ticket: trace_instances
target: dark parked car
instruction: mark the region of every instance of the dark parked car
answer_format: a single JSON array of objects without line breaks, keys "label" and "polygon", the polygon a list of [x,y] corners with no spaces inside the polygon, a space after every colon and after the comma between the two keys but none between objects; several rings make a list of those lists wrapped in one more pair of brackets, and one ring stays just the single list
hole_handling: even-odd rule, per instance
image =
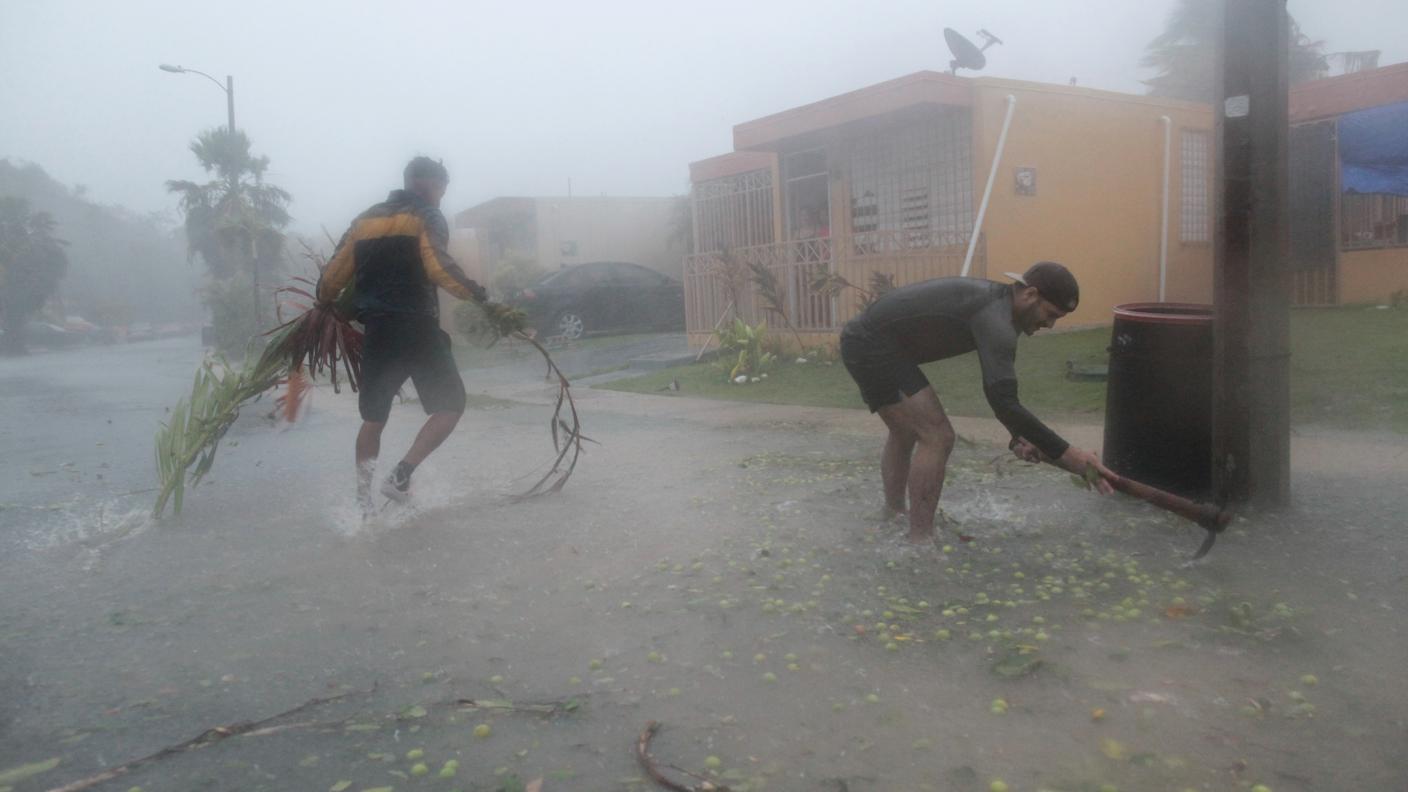
[{"label": "dark parked car", "polygon": [[545,276],[531,286],[509,297],[509,302],[524,310],[540,336],[560,336],[576,340],[584,335],[632,330],[684,330],[684,301],[682,284],[673,278],[637,265],[623,262],[592,262],[565,268]]},{"label": "dark parked car", "polygon": [[25,322],[24,340],[27,345],[45,349],[61,349],[81,345],[84,341],[84,337],[81,333],[71,332],[60,326],[47,322],[32,319]]}]

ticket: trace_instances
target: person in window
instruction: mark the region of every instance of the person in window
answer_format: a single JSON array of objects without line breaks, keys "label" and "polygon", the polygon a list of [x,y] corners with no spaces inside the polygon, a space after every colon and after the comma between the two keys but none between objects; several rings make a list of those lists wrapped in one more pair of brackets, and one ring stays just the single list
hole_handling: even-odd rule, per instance
[{"label": "person in window", "polygon": [[1074,448],[1019,403],[1015,366],[1017,338],[1051,326],[1078,306],[1079,292],[1075,277],[1061,264],[1040,261],[1020,276],[1008,272],[1015,285],[964,277],[934,279],[898,288],[884,294],[844,327],[840,341],[841,357],[870,411],[879,415],[889,430],[881,462],[886,514],[908,513],[910,542],[931,542],[947,462],[957,437],[940,401],[918,365],[976,351],[981,364],[984,393],[996,416],[1011,433],[1010,450],[1027,461],[1048,461],[1079,475],[1096,472],[1095,488],[1108,495],[1117,476],[1102,464],[1094,453]]}]

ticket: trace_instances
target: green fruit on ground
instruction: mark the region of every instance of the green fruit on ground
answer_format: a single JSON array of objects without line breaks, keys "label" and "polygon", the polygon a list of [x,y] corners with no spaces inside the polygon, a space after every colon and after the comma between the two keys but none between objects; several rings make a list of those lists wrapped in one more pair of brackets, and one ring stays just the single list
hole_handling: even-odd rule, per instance
[{"label": "green fruit on ground", "polygon": [[417,748],[409,750],[406,754],[406,759],[413,761],[421,759],[424,755],[423,749]]},{"label": "green fruit on ground", "polygon": [[440,770],[438,774],[438,777],[447,779],[456,777],[457,772],[457,768],[453,767],[447,765]]},{"label": "green fruit on ground", "polygon": [[1300,680],[1302,684],[1308,687],[1314,686],[1318,684],[1318,678],[1312,674],[1306,674],[1301,676]]},{"label": "green fruit on ground", "polygon": [[416,763],[411,767],[410,774],[413,776],[423,776],[429,773],[429,767],[424,763]]},{"label": "green fruit on ground", "polygon": [[1000,779],[995,779],[990,783],[989,788],[990,792],[1008,792],[1009,788],[1007,784]]},{"label": "green fruit on ground", "polygon": [[721,758],[712,755],[707,757],[704,761],[705,766],[710,769],[716,769],[722,766]]},{"label": "green fruit on ground", "polygon": [[487,724],[477,724],[473,730],[473,736],[480,739],[487,738],[491,733],[491,727]]},{"label": "green fruit on ground", "polygon": [[777,679],[776,674],[772,672],[766,672],[763,676],[763,680],[767,682],[775,682]]}]

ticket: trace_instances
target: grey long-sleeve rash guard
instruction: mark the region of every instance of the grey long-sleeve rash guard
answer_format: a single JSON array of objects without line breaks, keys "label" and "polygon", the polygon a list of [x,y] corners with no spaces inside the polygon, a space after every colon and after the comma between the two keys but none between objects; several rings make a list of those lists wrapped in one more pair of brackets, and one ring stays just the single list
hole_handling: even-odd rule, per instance
[{"label": "grey long-sleeve rash guard", "polygon": [[1026,439],[1052,459],[1060,457],[1070,445],[1020,404],[1015,369],[1016,344],[1020,332],[1013,322],[1012,306],[1013,288],[1009,285],[980,279],[955,277],[929,280],[889,291],[852,322],[851,332],[858,332],[874,342],[888,345],[916,364],[944,359],[976,350],[981,363],[984,392],[995,415],[1014,436]]}]

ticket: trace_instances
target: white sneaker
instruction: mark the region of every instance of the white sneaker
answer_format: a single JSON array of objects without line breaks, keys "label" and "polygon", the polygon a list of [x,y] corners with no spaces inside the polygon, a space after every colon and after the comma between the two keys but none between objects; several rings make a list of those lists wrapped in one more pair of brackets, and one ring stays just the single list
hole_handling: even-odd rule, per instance
[{"label": "white sneaker", "polygon": [[379,491],[389,499],[400,503],[404,503],[409,500],[410,496],[409,488],[410,484],[409,478],[399,481],[394,472],[383,481]]}]

